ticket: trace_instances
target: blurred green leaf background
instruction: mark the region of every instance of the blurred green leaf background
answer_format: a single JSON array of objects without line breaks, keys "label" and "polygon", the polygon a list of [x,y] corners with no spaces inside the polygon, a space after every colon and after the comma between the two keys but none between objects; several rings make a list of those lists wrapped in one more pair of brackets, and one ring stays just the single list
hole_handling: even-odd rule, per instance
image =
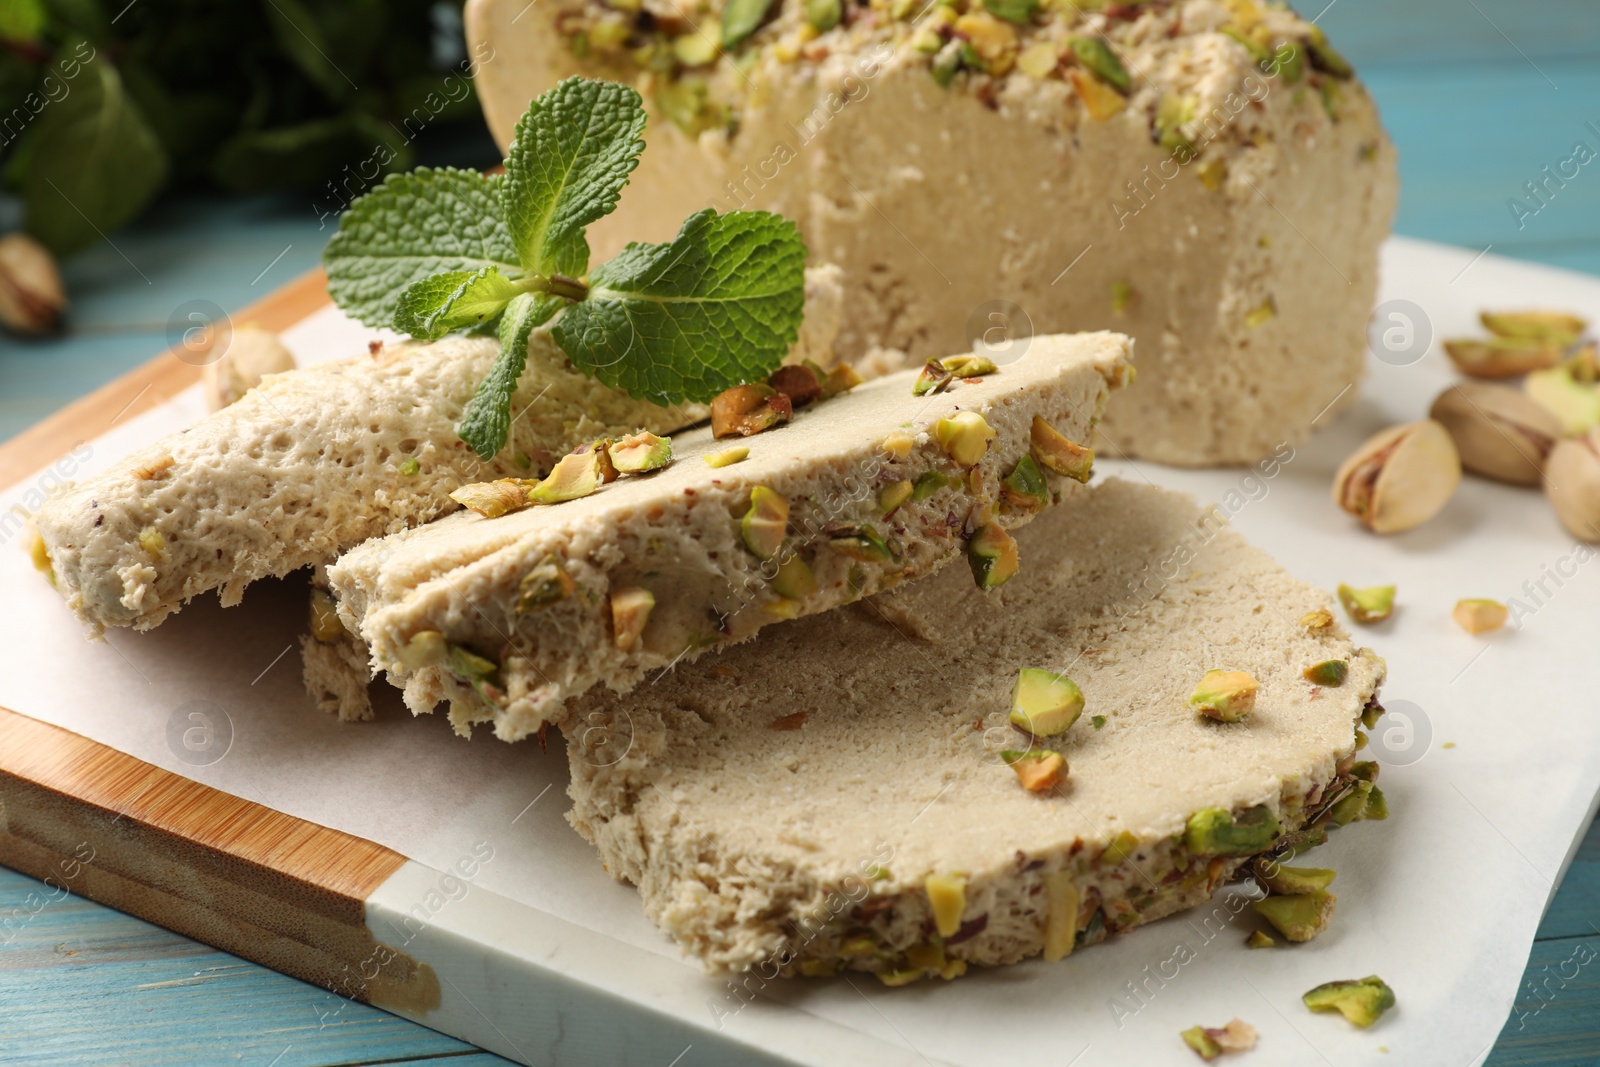
[{"label": "blurred green leaf background", "polygon": [[309,189],[334,213],[386,173],[413,166],[413,142],[421,130],[479,117],[460,36],[459,0],[0,0],[0,183],[22,201],[24,227],[59,255],[85,247],[135,218],[166,188],[201,186],[236,193]]}]

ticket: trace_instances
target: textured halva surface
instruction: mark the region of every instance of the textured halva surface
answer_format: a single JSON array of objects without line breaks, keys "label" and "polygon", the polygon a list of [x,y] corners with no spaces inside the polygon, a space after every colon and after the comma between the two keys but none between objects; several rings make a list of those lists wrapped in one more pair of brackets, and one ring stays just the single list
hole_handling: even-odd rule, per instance
[{"label": "textured halva surface", "polygon": [[[1246,462],[1308,435],[1320,413],[1342,408],[1362,374],[1365,326],[1376,289],[1377,250],[1391,223],[1397,192],[1395,155],[1364,87],[1321,74],[1267,76],[1233,32],[1302,43],[1314,29],[1292,13],[1245,1],[1193,0],[1085,12],[1076,5],[1044,5],[1028,27],[1011,29],[1020,48],[1079,35],[1108,41],[1134,79],[1125,109],[1104,120],[1092,118],[1063,71],[1041,80],[1015,67],[1000,75],[965,71],[942,89],[912,41],[918,25],[891,17],[892,0],[845,4],[846,22],[820,36],[804,31],[800,0],[784,0],[772,21],[729,57],[672,77],[640,67],[627,48],[574,55],[574,36],[598,18],[715,30],[721,3],[690,10],[667,0],[647,0],[640,15],[623,15],[597,0],[472,0],[467,7],[468,39],[481,58],[476,83],[492,130],[503,145],[530,99],[570,74],[608,77],[638,85],[652,109],[647,150],[617,213],[589,231],[599,255],[628,239],[666,240],[689,212],[704,207],[774,209],[796,221],[816,258],[838,263],[848,276],[842,343],[849,351],[901,350],[912,364],[964,348],[975,337],[1096,329],[1125,331],[1139,342],[1141,378],[1110,406],[1105,437],[1125,453],[1186,465]],[[726,120],[692,138],[662,116],[665,95],[693,82]],[[1191,157],[1155,143],[1163,100],[1187,108]]]},{"label": "textured halva surface", "polygon": [[[456,728],[492,720],[498,737],[513,741],[563,717],[565,700],[601,683],[624,692],[646,676],[787,617],[815,613],[933,571],[962,555],[974,512],[995,508],[1002,480],[1029,451],[1032,420],[1040,415],[1069,439],[1086,441],[1110,391],[1127,377],[1128,340],[1118,334],[1039,337],[1022,358],[981,379],[959,381],[942,395],[913,396],[913,371],[886,376],[798,411],[792,423],[751,437],[715,441],[706,427],[673,437],[675,462],[653,476],[621,478],[585,498],[490,519],[468,513],[356,547],[328,570],[343,620],[371,646],[374,666],[402,686],[413,712],[427,712],[447,698]],[[739,523],[758,485],[784,496],[790,508],[785,549],[806,560],[817,582],[811,595],[781,598],[770,586],[778,561],[762,562],[743,543]],[[442,662],[408,670],[401,659],[416,635],[431,632],[498,665],[503,700],[488,699]],[[981,413],[996,437],[971,471],[957,465],[934,438],[934,424],[957,411]],[[609,602],[616,590],[648,588],[655,602],[638,643],[624,651],[614,639]],[[576,591],[557,604],[519,611],[523,579],[552,560],[570,576]],[[840,527],[869,524],[895,553],[882,561],[853,560],[830,547]],[[883,487],[939,471],[952,483],[885,515],[878,498]],[[734,446],[749,448],[748,459],[714,469],[702,457]],[[1000,508],[994,518],[1003,526],[1021,525],[1029,513]],[[894,433],[907,436],[905,455],[892,455],[883,445]],[[1081,487],[1076,482],[1047,474],[1056,495]]]},{"label": "textured halva surface", "polygon": [[[467,482],[540,473],[571,448],[598,437],[646,429],[665,433],[704,417],[703,407],[667,408],[632,399],[577,371],[546,334],[535,332],[529,343],[528,363],[513,400],[509,444],[490,462],[481,461],[458,437],[455,425],[500,351],[495,338],[458,338],[383,347],[374,353],[270,376],[235,403],[138,452],[45,503],[36,521],[52,563],[55,583],[79,617],[94,630],[118,626],[151,629],[193,597],[217,589],[225,606],[236,605],[249,582],[328,562],[360,542],[423,523],[457,508],[447,494]],[[790,357],[831,364],[841,308],[838,270],[821,266],[807,271],[807,324]]]},{"label": "textured halva surface", "polygon": [[[1123,929],[1204,901],[1240,861],[1189,861],[1180,836],[1194,811],[1269,805],[1289,831],[1302,824],[1352,752],[1359,715],[1383,678],[1383,662],[1337,628],[1308,633],[1299,617],[1328,603],[1328,595],[1295,579],[1184,496],[1113,480],[1078,493],[1017,533],[1026,567],[1012,583],[985,597],[954,569],[830,614],[770,628],[759,640],[679,669],[623,699],[597,691],[574,706],[568,733],[573,825],[597,846],[610,873],[639,887],[648,917],[712,970],[741,969],[766,961],[840,963],[842,941],[867,937],[879,952],[845,959],[846,966],[882,971],[933,935],[925,878],[959,873],[967,878],[962,940],[944,939],[945,957],[985,964],[1012,962],[1039,953],[1048,910],[1045,876],[1071,870],[1081,901],[1076,929]],[[1027,746],[1005,717],[1020,668],[1062,670],[1080,685],[1087,704],[1082,718],[1053,745],[1065,754],[1071,774],[1057,793],[1025,792],[997,751]],[[1185,703],[1199,676],[1212,667],[1249,671],[1262,687],[1253,716],[1235,725],[1204,720]],[[1301,677],[1305,666],[1331,659],[1349,659],[1349,678],[1338,688],[1319,688]],[[1105,849],[1124,832],[1138,842],[1125,863]]]}]

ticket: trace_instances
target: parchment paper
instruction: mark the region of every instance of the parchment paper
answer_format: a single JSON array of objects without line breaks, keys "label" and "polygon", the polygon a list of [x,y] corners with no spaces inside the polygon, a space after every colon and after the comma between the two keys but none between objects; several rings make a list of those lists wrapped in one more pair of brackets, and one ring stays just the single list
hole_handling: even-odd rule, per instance
[{"label": "parchment paper", "polygon": [[[1433,397],[1453,379],[1438,338],[1477,332],[1475,313],[1484,306],[1555,306],[1600,317],[1600,280],[1398,239],[1386,250],[1384,299],[1413,301],[1411,339],[1398,319],[1379,321],[1373,335],[1393,329],[1356,406],[1288,458],[1272,479],[1248,470],[1185,472],[1103,454],[1102,472],[1178,488],[1221,503],[1239,529],[1296,574],[1324,586],[1399,583],[1399,608],[1392,621],[1359,632],[1391,665],[1384,698],[1392,712],[1372,737],[1392,818],[1342,830],[1310,862],[1338,868],[1339,907],[1330,930],[1311,944],[1250,952],[1243,943],[1253,921],[1227,905],[1171,918],[1048,966],[1040,962],[888,991],[870,979],[768,985],[762,995],[912,1048],[932,1064],[1195,1063],[1177,1031],[1243,1017],[1262,1031],[1249,1063],[1480,1063],[1513,1007],[1525,1014],[1540,1003],[1516,991],[1539,918],[1600,790],[1600,702],[1593,679],[1600,563],[1561,530],[1539,494],[1469,478],[1441,519],[1407,535],[1380,540],[1361,531],[1329,502],[1329,484],[1337,462],[1371,431],[1424,416]],[[201,782],[382,843],[441,870],[472,854],[493,851],[464,892],[487,889],[670,958],[678,953],[643,919],[635,893],[604,875],[588,846],[565,825],[565,760],[553,735],[551,749],[455,738],[441,717],[413,719],[385,692],[378,722],[346,726],[314,710],[300,685],[297,644],[306,609],[303,580],[261,583],[232,611],[206,597],[149,635],[118,631],[93,644],[7,535],[0,549],[0,705],[70,729]],[[63,473],[79,478],[203,414],[193,389],[77,449],[76,470],[46,472],[0,494],[2,508]],[[1299,994],[1322,981],[1378,973],[1397,991],[1399,1007],[1369,1032],[1302,1008]],[[286,334],[303,364],[361,351],[372,333],[327,309]],[[1478,595],[1513,603],[1513,628],[1489,637],[1468,637],[1448,617],[1455,600]],[[704,985],[709,1012],[738,1008],[726,985],[684,963],[683,980]],[[1396,366],[1429,326],[1435,343],[1419,362]],[[725,1015],[725,1026],[759,1029],[761,1012]]]}]

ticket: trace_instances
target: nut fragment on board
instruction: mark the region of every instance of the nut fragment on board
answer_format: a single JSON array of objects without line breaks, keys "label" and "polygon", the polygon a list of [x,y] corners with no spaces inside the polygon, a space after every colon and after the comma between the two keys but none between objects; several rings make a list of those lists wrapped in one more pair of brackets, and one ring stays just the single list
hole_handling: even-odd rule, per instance
[{"label": "nut fragment on board", "polygon": [[1536,485],[1541,481],[1544,463],[1563,431],[1560,422],[1548,410],[1516,389],[1498,384],[1466,381],[1451,387],[1437,397],[1429,414],[1448,431],[1458,451],[1462,466],[1471,472],[1511,484]]},{"label": "nut fragment on board", "polygon": [[1571,535],[1587,542],[1600,542],[1600,427],[1580,437],[1560,441],[1552,452],[1546,466],[1544,486],[1546,494],[1562,524]]},{"label": "nut fragment on board", "polygon": [[1509,611],[1506,605],[1491,599],[1463,599],[1458,601],[1453,610],[1452,617],[1467,632],[1475,635],[1496,630],[1505,625],[1509,615]]},{"label": "nut fragment on board", "polygon": [[274,333],[254,324],[246,323],[225,331],[214,339],[213,345],[222,347],[219,355],[213,351],[213,360],[205,365],[203,373],[204,392],[209,410],[216,411],[237,401],[244,393],[260,384],[265,376],[296,369],[295,358]]},{"label": "nut fragment on board", "polygon": [[1386,429],[1368,439],[1340,467],[1334,479],[1333,494],[1335,502],[1378,534],[1399,533],[1416,527],[1437,515],[1449,501],[1461,481],[1461,459],[1449,431],[1437,421],[1427,419]]}]

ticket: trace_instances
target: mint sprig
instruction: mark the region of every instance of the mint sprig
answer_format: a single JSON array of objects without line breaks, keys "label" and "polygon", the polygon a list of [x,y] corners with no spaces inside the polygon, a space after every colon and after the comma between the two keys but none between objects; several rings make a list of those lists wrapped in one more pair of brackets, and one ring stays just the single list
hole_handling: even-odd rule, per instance
[{"label": "mint sprig", "polygon": [[510,408],[533,330],[545,328],[577,367],[606,384],[659,404],[709,400],[732,385],[767,375],[794,343],[803,312],[805,245],[794,225],[771,213],[702,211],[688,218],[675,239],[661,245],[633,244],[589,274],[585,227],[613,211],[643,148],[645,114],[638,93],[620,84],[571,78],[536,99],[518,125],[503,177],[489,179],[468,171],[422,169],[391,179],[352,205],[323,256],[331,294],[340,307],[367,325],[387,325],[418,338],[435,339],[461,329],[494,328],[503,351],[464,413],[457,433],[485,460],[494,456],[509,438]]}]

